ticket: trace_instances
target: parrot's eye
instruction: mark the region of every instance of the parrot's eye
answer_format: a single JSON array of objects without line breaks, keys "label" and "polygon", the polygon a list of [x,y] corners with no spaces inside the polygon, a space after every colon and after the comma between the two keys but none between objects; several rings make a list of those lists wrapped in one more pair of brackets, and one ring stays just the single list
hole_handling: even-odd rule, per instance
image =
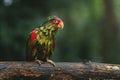
[{"label": "parrot's eye", "polygon": [[57,20],[53,20],[53,23],[58,24],[60,22]]}]

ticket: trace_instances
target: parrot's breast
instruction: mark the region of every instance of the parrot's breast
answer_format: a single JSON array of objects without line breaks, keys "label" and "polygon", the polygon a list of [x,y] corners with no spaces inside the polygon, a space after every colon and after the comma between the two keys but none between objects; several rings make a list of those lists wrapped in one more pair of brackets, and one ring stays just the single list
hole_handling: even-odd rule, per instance
[{"label": "parrot's breast", "polygon": [[50,34],[47,30],[46,33],[44,29],[44,32],[39,32],[37,36],[38,43],[37,47],[38,45],[37,50],[38,52],[37,53],[39,54],[39,58],[44,59],[52,54],[54,50],[54,47],[52,46],[55,46],[54,35]]},{"label": "parrot's breast", "polygon": [[41,35],[39,35],[39,40],[38,38],[39,45],[43,46],[43,50],[44,48],[43,52],[48,53],[51,49],[53,43],[53,39],[52,36],[47,36],[43,34]]}]

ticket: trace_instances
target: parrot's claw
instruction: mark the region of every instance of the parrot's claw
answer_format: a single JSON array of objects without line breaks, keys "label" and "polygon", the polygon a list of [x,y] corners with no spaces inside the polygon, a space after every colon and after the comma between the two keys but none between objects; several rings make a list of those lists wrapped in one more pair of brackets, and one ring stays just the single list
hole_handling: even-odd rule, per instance
[{"label": "parrot's claw", "polygon": [[42,61],[38,59],[34,59],[36,60],[34,61],[40,65],[42,64]]},{"label": "parrot's claw", "polygon": [[49,59],[46,61],[54,67],[57,65],[51,60]]}]

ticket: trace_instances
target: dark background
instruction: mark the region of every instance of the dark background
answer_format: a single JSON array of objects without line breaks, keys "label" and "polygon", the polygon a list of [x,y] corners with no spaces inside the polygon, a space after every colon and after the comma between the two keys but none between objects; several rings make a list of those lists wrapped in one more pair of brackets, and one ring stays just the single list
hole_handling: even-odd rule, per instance
[{"label": "dark background", "polygon": [[57,34],[57,45],[56,49],[52,58],[55,61],[65,61],[78,62],[84,59],[89,59],[96,62],[118,63],[120,63],[120,10],[120,0],[0,0],[0,60],[3,61],[7,60],[11,61],[16,60],[25,60],[25,53],[26,41],[30,31],[34,28],[41,24],[43,22],[44,22],[47,17],[53,15],[59,16],[64,22],[65,26],[63,30],[59,30]]}]

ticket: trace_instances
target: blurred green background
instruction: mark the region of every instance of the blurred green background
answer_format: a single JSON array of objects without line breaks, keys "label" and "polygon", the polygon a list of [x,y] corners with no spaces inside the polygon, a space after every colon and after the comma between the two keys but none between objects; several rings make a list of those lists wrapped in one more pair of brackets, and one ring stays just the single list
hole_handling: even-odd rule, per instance
[{"label": "blurred green background", "polygon": [[55,61],[61,61],[78,62],[84,60],[82,59],[86,59],[97,62],[116,63],[120,63],[120,0],[0,0],[0,59],[1,61],[6,60],[12,61],[13,60],[25,60],[25,53],[26,41],[30,31],[34,28],[41,24],[43,22],[44,22],[47,17],[53,15],[59,16],[64,22],[65,26],[63,30],[59,30],[57,34],[57,45],[56,49],[52,58]]}]

